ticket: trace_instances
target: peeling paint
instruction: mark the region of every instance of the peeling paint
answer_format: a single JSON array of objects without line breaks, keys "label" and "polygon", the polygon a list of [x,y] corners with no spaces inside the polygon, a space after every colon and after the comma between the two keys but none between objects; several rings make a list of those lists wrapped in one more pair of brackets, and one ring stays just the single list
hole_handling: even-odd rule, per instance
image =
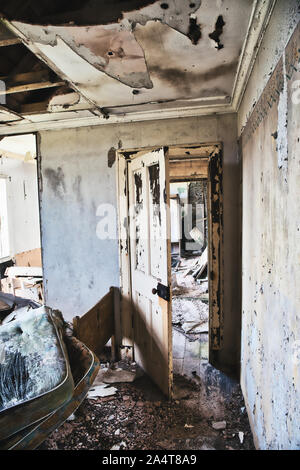
[{"label": "peeling paint", "polygon": [[197,45],[202,35],[200,26],[197,22],[197,18],[190,17],[189,23],[189,27],[187,35],[190,40],[191,40],[192,44]]},{"label": "peeling paint", "polygon": [[[251,4],[236,6],[234,15],[228,15],[226,22],[226,33],[230,30],[230,34],[226,39],[226,46],[220,55],[216,49],[208,55],[215,18],[215,6],[208,2],[171,0],[166,2],[155,2],[143,5],[138,9],[125,12],[119,22],[94,25],[78,26],[77,23],[44,27],[13,21],[13,26],[25,36],[29,46],[59,75],[70,82],[71,86],[79,92],[90,105],[96,115],[101,113],[106,119],[113,115],[159,109],[170,110],[177,107],[220,106],[229,104],[240,52],[243,46],[244,37],[239,31],[246,31],[251,12]],[[168,4],[168,8],[161,8],[162,3]],[[157,42],[161,43],[164,47],[157,47]],[[219,14],[226,8],[224,3]],[[238,29],[234,23],[240,24]],[[184,100],[194,100],[191,103]]]},{"label": "peeling paint", "polygon": [[156,223],[156,221],[157,217],[159,221],[159,225],[161,222],[160,201],[160,189],[159,168],[159,164],[157,164],[149,166],[149,175],[150,189],[150,193],[152,196],[153,213],[154,217],[154,223]]},{"label": "peeling paint", "polygon": [[221,34],[222,36],[223,31],[223,27],[224,27],[226,23],[224,22],[223,17],[222,15],[219,15],[215,25],[215,29],[211,34],[210,32],[209,37],[218,45],[214,46],[219,50],[223,48],[225,46],[221,43],[220,38]]},{"label": "peeling paint", "polygon": [[[299,25],[293,34],[272,74],[245,128],[242,141],[243,165],[243,279],[242,355],[241,359],[242,369],[241,383],[257,447],[262,450],[300,450],[299,429],[300,416],[299,399],[300,394],[299,357],[300,320],[299,311],[299,218],[299,108],[292,101],[292,82],[289,77],[298,80],[300,71],[293,68],[299,54]],[[260,74],[255,69],[255,77]],[[259,56],[258,65],[262,66]]]},{"label": "peeling paint", "polygon": [[115,162],[116,158],[116,149],[113,147],[111,147],[108,152],[108,167],[111,168]]},{"label": "peeling paint", "polygon": [[288,162],[288,134],[287,130],[288,120],[288,94],[287,87],[286,68],[285,53],[283,56],[283,88],[281,93],[279,97],[278,108],[278,118],[277,141],[278,169],[284,168],[286,169]]}]

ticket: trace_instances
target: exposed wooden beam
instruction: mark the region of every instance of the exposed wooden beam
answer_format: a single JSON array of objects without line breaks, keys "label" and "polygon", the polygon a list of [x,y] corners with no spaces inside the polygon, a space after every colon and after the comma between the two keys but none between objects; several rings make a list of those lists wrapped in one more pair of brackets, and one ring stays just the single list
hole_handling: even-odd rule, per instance
[{"label": "exposed wooden beam", "polygon": [[43,80],[47,81],[51,81],[50,80],[49,70],[45,69],[41,70],[31,72],[11,74],[3,76],[0,76],[0,80],[5,81],[8,85],[12,86],[13,85],[20,84],[35,83]]},{"label": "exposed wooden beam", "polygon": [[25,103],[21,105],[20,109],[20,113],[23,114],[30,115],[28,114],[41,113],[46,112],[48,108],[49,100],[47,100],[43,101],[34,103]]},{"label": "exposed wooden beam", "polygon": [[14,38],[0,39],[0,47],[4,47],[19,44],[23,43],[22,42],[19,38],[15,37]]},{"label": "exposed wooden beam", "polygon": [[9,86],[4,90],[0,90],[0,96],[2,95],[6,95],[16,93],[27,92],[35,90],[48,88],[61,86],[65,85],[65,81],[57,81],[53,82],[49,81],[40,81],[42,82],[23,84],[24,85]]},{"label": "exposed wooden beam", "polygon": [[180,146],[173,148],[169,148],[168,154],[170,159],[183,159],[185,160],[189,158],[206,158],[213,154],[216,150],[217,146],[215,145],[200,145],[196,146],[184,146],[180,147]]},{"label": "exposed wooden beam", "polygon": [[208,178],[208,158],[201,158],[193,159],[188,159],[187,161],[183,160],[169,161],[169,173],[170,181],[174,180],[178,181],[187,180],[192,180],[200,178]]},{"label": "exposed wooden beam", "polygon": [[2,24],[0,24],[0,47],[3,47],[18,44],[22,43],[21,39],[13,34],[11,31]]}]

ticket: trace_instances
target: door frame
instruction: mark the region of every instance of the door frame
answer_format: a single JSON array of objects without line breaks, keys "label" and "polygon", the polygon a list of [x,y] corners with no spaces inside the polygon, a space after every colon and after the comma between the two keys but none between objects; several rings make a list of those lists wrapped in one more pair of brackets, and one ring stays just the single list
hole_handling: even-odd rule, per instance
[{"label": "door frame", "polygon": [[[129,221],[128,179],[127,168],[127,161],[144,152],[148,152],[163,147],[169,150],[170,157],[176,153],[186,155],[190,158],[208,157],[209,161],[208,178],[208,241],[209,271],[208,275],[209,293],[209,361],[212,365],[220,366],[219,350],[222,349],[224,323],[223,300],[224,291],[223,284],[223,261],[224,257],[223,248],[223,147],[221,142],[214,143],[197,143],[177,145],[143,147],[117,150],[116,154],[117,188],[117,208],[119,243],[120,285],[121,299],[120,304],[122,337],[120,354],[122,358],[134,359],[133,320],[131,305],[131,278],[129,233],[127,229]],[[197,179],[195,175],[191,175],[190,180]]]}]

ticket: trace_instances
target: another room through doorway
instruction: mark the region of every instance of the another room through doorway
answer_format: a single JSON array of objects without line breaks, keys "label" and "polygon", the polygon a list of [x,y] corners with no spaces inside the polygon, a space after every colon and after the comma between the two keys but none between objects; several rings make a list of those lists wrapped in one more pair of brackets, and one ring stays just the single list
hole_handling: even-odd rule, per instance
[{"label": "another room through doorway", "polygon": [[173,373],[195,380],[202,376],[201,370],[208,362],[209,305],[207,268],[208,262],[208,255],[207,178],[194,181],[174,181],[170,183],[171,243],[172,289],[172,323],[173,345]]}]

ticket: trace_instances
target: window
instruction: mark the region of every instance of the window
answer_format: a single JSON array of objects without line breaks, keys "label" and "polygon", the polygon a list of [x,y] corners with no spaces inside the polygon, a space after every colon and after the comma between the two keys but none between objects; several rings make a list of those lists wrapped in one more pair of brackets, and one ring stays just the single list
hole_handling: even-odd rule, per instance
[{"label": "window", "polygon": [[9,256],[9,236],[8,227],[7,206],[7,189],[6,178],[0,177],[0,260]]}]

